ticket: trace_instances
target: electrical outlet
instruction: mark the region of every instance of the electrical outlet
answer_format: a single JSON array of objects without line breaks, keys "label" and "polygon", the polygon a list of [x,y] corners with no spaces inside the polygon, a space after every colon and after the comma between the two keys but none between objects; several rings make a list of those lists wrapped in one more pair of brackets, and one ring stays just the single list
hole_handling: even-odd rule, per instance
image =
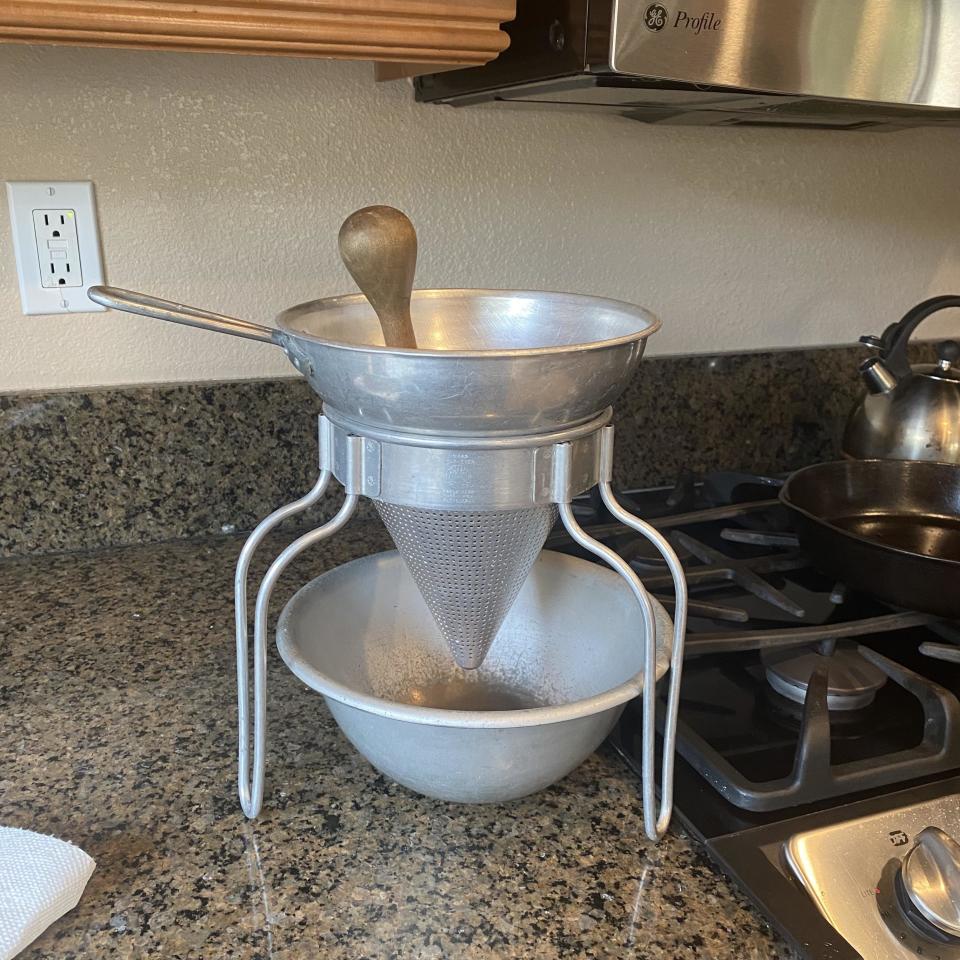
[{"label": "electrical outlet", "polygon": [[7,194],[23,314],[27,315],[101,311],[105,308],[86,297],[86,288],[104,283],[93,189],[90,182],[45,182],[7,182]]},{"label": "electrical outlet", "polygon": [[33,211],[33,217],[37,259],[40,269],[42,287],[82,287],[82,267],[79,256],[75,209],[40,209]]}]

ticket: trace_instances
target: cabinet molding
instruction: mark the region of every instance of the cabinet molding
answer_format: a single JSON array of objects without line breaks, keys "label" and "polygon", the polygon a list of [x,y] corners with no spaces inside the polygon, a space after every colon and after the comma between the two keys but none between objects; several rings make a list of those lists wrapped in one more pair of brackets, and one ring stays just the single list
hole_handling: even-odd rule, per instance
[{"label": "cabinet molding", "polygon": [[0,42],[44,43],[351,59],[438,64],[480,65],[496,57],[510,41],[499,25],[515,16],[515,0],[317,0],[209,0],[199,3],[152,0],[16,0],[0,3]]}]

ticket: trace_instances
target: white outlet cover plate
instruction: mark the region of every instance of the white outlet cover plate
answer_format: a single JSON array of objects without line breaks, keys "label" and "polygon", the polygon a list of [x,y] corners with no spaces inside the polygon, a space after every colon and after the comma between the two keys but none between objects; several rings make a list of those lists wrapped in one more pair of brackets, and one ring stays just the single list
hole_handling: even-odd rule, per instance
[{"label": "white outlet cover plate", "polygon": [[[90,182],[18,181],[6,183],[7,197],[23,314],[28,315],[105,311],[105,307],[95,303],[86,296],[86,289],[104,282],[93,186]],[[75,214],[76,238],[82,281],[81,286],[55,287],[43,284],[34,212],[45,210],[72,210]]]}]

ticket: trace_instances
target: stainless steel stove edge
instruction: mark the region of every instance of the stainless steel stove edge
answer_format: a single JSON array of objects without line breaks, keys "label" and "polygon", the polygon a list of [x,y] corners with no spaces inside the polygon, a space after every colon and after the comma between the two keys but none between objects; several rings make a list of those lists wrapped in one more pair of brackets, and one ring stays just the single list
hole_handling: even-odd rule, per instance
[{"label": "stainless steel stove edge", "polygon": [[[829,923],[867,960],[956,960],[960,955],[960,941],[949,938],[932,924],[927,935],[905,917],[898,903],[903,895],[903,880],[898,878],[933,827],[953,836],[960,835],[960,796],[952,792],[924,801],[894,807],[793,834],[782,847],[789,867]],[[912,901],[916,893],[908,887],[905,892]],[[922,899],[917,905],[926,913]]]}]

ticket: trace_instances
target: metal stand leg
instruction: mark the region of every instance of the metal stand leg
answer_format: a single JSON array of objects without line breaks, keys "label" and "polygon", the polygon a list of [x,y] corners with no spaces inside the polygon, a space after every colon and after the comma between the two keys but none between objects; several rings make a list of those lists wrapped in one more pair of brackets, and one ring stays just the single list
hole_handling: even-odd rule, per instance
[{"label": "metal stand leg", "polygon": [[[674,627],[667,706],[663,734],[663,749],[661,773],[660,807],[655,827],[655,838],[659,839],[665,832],[671,819],[673,802],[673,778],[676,734],[685,639],[687,610],[687,589],[681,563],[667,541],[655,529],[622,508],[615,499],[608,481],[600,484],[601,496],[605,505],[613,516],[648,539],[662,555],[673,577],[675,594]],[[643,725],[642,746],[644,771],[654,768],[656,699],[645,690],[643,709]],[[646,832],[651,835],[646,819],[647,799],[645,782],[644,806]]]},{"label": "metal stand leg", "polygon": [[[613,426],[603,427],[601,438],[601,480],[599,487],[603,503],[614,517],[646,538],[661,554],[672,576],[675,591],[674,634],[672,645],[667,707],[663,732],[663,749],[661,773],[661,800],[655,828],[656,839],[661,838],[669,825],[673,804],[673,781],[676,735],[686,628],[688,597],[687,585],[683,569],[678,557],[665,537],[653,527],[625,510],[616,499],[611,486],[613,458]],[[642,744],[644,772],[654,769],[656,705],[654,697],[645,695],[643,709],[643,737]],[[644,801],[646,834],[651,835],[646,816],[648,799],[645,792]]]},{"label": "metal stand leg", "polygon": [[254,643],[254,743],[252,772],[250,764],[248,637],[247,622],[247,578],[253,554],[268,533],[285,519],[303,511],[320,500],[326,491],[331,478],[331,472],[324,469],[313,489],[303,497],[273,512],[254,529],[241,551],[235,574],[235,615],[237,662],[239,744],[238,753],[238,788],[241,805],[246,816],[253,818],[259,813],[262,803],[265,757],[266,711],[266,624],[269,599],[276,580],[292,559],[305,548],[333,534],[343,526],[355,510],[357,496],[348,496],[332,520],[298,539],[284,550],[271,566],[258,591],[255,618]]},{"label": "metal stand leg", "polygon": [[561,502],[558,506],[561,520],[572,538],[580,545],[603,560],[626,580],[639,604],[643,618],[645,639],[644,651],[643,725],[644,729],[643,744],[642,788],[644,829],[649,838],[655,841],[661,836],[657,833],[658,822],[654,812],[656,803],[652,745],[648,752],[647,735],[648,721],[647,716],[649,704],[655,707],[656,654],[657,650],[655,618],[648,594],[637,576],[627,563],[613,551],[586,533],[575,519],[571,505]]},{"label": "metal stand leg", "polygon": [[628,512],[616,501],[611,488],[612,469],[613,427],[607,426],[601,433],[600,458],[601,462],[599,491],[604,504],[614,517],[649,540],[663,557],[672,575],[675,591],[674,631],[671,658],[667,712],[663,735],[662,774],[659,809],[656,800],[656,627],[651,603],[643,584],[626,561],[613,551],[586,533],[575,519],[570,503],[570,481],[569,444],[559,444],[556,449],[556,469],[554,492],[558,502],[560,517],[566,529],[578,544],[602,559],[627,581],[640,607],[646,636],[644,659],[645,679],[642,710],[642,790],[644,830],[650,840],[658,841],[667,830],[672,814],[675,743],[687,613],[687,588],[682,566],[666,539],[654,528]]}]

